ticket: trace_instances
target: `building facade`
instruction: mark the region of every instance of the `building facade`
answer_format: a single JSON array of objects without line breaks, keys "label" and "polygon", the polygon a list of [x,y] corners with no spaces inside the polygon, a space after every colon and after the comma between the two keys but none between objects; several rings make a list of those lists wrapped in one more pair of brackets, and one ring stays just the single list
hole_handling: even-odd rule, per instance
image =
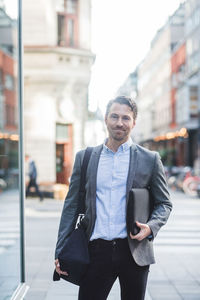
[{"label": "building facade", "polygon": [[[173,143],[174,155],[173,153],[174,164],[179,166],[186,165],[193,167],[198,155],[197,153],[199,124],[198,118],[199,80],[200,79],[199,75],[200,65],[199,61],[200,55],[200,40],[199,36],[200,32],[200,1],[191,1],[189,0],[185,2],[185,16],[183,37],[176,46],[172,53],[171,60],[171,105],[172,119],[171,126],[172,130],[171,141]],[[182,135],[180,134],[180,130],[182,130]]]},{"label": "building facade", "polygon": [[164,164],[170,166],[174,165],[179,166],[187,165],[193,167],[198,158],[198,153],[200,153],[200,0],[188,0],[180,5],[164,26],[158,31],[151,44],[150,51],[143,60],[137,67],[137,80],[133,84],[130,80],[131,74],[123,85],[118,91],[118,93],[131,95],[133,90],[137,91],[135,98],[138,104],[139,112],[136,128],[136,133],[134,130],[134,137],[136,141],[149,148],[154,150],[159,151]]},{"label": "building facade", "polygon": [[[193,167],[195,161],[198,157],[197,151],[198,138],[200,142],[200,115],[199,111],[200,95],[199,91],[200,82],[199,67],[200,61],[199,57],[200,53],[200,1],[192,1],[188,0],[180,5],[164,26],[158,31],[151,44],[150,50],[141,63],[137,66],[136,71],[131,74],[123,85],[118,91],[118,94],[124,94],[131,95],[136,90],[135,97],[137,102],[139,112],[136,126],[136,130],[133,135],[135,140],[148,148],[159,151],[164,164],[170,166],[175,165],[179,166],[186,165]],[[132,83],[130,79],[132,74],[137,74],[137,80]]]},{"label": "building facade", "polygon": [[117,95],[123,95],[130,96],[134,98],[136,98],[138,93],[137,88],[138,83],[138,79],[137,68],[134,72],[130,73],[126,80],[125,81],[120,87],[117,92]]},{"label": "building facade", "polygon": [[[188,110],[188,106],[186,102],[188,98],[183,96],[181,92],[183,86],[186,79],[186,44],[184,40],[178,43],[173,52],[171,58],[171,122],[170,127],[172,131],[171,136],[171,142],[173,149],[173,164],[178,166],[184,165],[187,159],[188,151],[187,147],[188,141],[188,134],[184,121],[182,124],[181,119],[187,114]],[[179,132],[183,127],[182,132],[185,132],[186,135],[180,136]]]},{"label": "building facade", "polygon": [[85,123],[87,118],[88,86],[90,79],[91,67],[94,60],[94,56],[91,52],[90,47],[90,39],[91,1],[77,0],[52,0],[34,1],[28,0],[24,2],[23,16],[24,49],[24,107],[25,129],[25,150],[35,161],[38,168],[38,181],[43,184],[64,183],[68,183],[69,178],[71,171],[72,163],[75,152],[85,146],[84,135]]},{"label": "building facade", "polygon": [[[198,158],[198,153],[197,144],[199,149],[199,156],[200,154],[200,0],[186,0],[186,16],[185,29],[186,51],[186,78],[185,83],[182,90],[184,96],[187,100],[186,105],[188,106],[188,110],[187,115],[185,112],[185,127],[187,128],[189,137],[188,138],[188,159],[187,157],[188,164],[193,166],[195,162]],[[181,116],[179,120],[183,123]]]},{"label": "building facade", "polygon": [[[24,164],[23,137],[25,136],[26,152],[36,159],[36,163],[41,162],[40,157],[44,158],[44,165],[38,166],[39,173],[50,181],[63,181],[67,173],[59,169],[73,154],[73,150],[82,146],[84,142],[81,134],[84,130],[84,117],[83,110],[87,111],[87,87],[90,77],[90,67],[94,58],[89,49],[90,6],[88,1],[68,1],[69,16],[62,12],[63,7],[60,0],[59,12],[52,17],[49,2],[54,6],[54,1],[29,2],[32,12],[36,19],[30,17],[30,11],[27,28],[35,27],[29,35],[24,29],[25,40],[29,41],[25,51],[24,59],[25,68],[25,92],[26,100],[24,104],[24,116],[23,116],[22,43],[22,0],[9,1],[1,0],[0,5],[0,300],[8,299],[15,300],[23,299],[28,288],[25,281],[24,215]],[[67,25],[61,33],[61,27],[56,27],[58,33],[54,35],[51,24],[52,20]],[[24,22],[26,18],[26,5],[28,1],[24,1]],[[40,45],[30,44],[32,36]],[[55,45],[47,42],[55,36]],[[45,20],[51,23],[37,27]],[[39,5],[38,12],[34,15],[35,6]],[[23,119],[25,119],[25,135],[23,131]],[[62,165],[59,160],[61,151],[63,160]],[[41,167],[46,169],[44,173],[40,173]],[[74,9],[78,9],[78,13],[76,18]],[[66,10],[66,2],[63,6]],[[42,15],[42,4],[44,9]],[[51,157],[52,153],[56,155]],[[48,165],[46,157],[49,161]]]},{"label": "building facade", "polygon": [[138,69],[138,95],[137,99],[139,108],[139,113],[138,124],[141,129],[140,138],[140,142],[147,147],[152,148],[160,152],[161,156],[165,164],[174,164],[173,159],[173,143],[171,143],[171,139],[168,138],[171,131],[171,125],[173,122],[173,108],[171,102],[171,59],[172,51],[183,36],[184,29],[185,9],[184,4],[181,4],[175,13],[171,16],[167,22],[157,33],[151,44],[151,47],[149,52],[140,65]]}]

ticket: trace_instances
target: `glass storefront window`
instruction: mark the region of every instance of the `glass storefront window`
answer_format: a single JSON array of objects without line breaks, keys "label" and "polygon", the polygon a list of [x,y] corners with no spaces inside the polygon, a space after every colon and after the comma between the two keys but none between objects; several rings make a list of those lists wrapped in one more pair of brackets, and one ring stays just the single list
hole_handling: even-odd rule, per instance
[{"label": "glass storefront window", "polygon": [[76,14],[77,8],[77,0],[57,0],[56,5],[56,11],[61,12],[67,12],[69,14]]},{"label": "glass storefront window", "polygon": [[56,139],[59,140],[67,140],[69,138],[68,129],[68,125],[66,124],[56,124]]},{"label": "glass storefront window", "polygon": [[56,4],[57,18],[57,40],[58,46],[62,46],[61,47],[65,46],[74,47],[76,46],[77,36],[77,29],[76,31],[77,25],[77,13],[78,1],[76,0],[58,0]]},{"label": "glass storefront window", "polygon": [[75,14],[77,9],[77,0],[67,0],[67,6],[66,4],[67,9],[67,13],[70,14]]},{"label": "glass storefront window", "polygon": [[18,74],[19,63],[18,58],[18,14],[18,0],[6,0],[0,2],[0,299],[3,300],[11,299],[14,293],[21,283],[21,248],[20,204],[19,171],[19,142],[20,135],[18,115],[19,115],[18,94],[19,79]]}]

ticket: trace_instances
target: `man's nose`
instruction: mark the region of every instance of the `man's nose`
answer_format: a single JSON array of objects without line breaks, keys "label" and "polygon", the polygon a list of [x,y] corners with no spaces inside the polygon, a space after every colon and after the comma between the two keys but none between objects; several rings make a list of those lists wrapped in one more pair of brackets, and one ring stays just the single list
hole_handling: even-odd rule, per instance
[{"label": "man's nose", "polygon": [[122,118],[118,118],[117,122],[117,126],[123,126]]}]

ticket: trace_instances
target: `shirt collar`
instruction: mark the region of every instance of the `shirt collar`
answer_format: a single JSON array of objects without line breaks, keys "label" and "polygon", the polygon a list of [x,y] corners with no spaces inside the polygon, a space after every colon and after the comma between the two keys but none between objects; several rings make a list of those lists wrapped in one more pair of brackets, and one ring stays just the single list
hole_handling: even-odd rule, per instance
[{"label": "shirt collar", "polygon": [[[117,153],[118,151],[122,152],[122,151],[124,152],[128,150],[131,146],[133,143],[131,138],[129,138],[128,141],[120,145],[120,148],[119,146]],[[106,138],[103,144],[103,147],[104,151],[109,152],[114,152],[106,146],[106,141],[107,143],[108,138]]]}]

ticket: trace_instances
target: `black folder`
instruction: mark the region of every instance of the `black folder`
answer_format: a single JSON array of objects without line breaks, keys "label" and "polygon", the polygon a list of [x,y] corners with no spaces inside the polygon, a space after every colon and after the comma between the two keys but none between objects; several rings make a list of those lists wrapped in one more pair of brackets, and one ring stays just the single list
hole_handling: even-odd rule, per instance
[{"label": "black folder", "polygon": [[137,221],[141,223],[147,223],[148,220],[150,216],[150,197],[149,190],[146,188],[134,188],[130,190],[128,202],[127,207],[127,227],[128,233],[130,232],[134,235],[136,235],[140,230],[141,229],[137,227],[136,222]]}]

